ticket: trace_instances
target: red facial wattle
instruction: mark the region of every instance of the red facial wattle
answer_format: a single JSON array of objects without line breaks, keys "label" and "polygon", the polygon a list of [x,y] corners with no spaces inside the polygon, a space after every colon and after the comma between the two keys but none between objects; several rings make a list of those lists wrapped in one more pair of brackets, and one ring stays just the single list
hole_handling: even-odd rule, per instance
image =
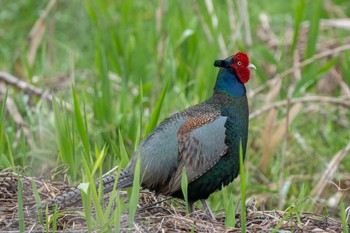
[{"label": "red facial wattle", "polygon": [[250,77],[250,70],[248,68],[244,67],[238,67],[236,68],[234,67],[235,70],[238,78],[242,83],[247,83],[249,81]]},{"label": "red facial wattle", "polygon": [[231,67],[233,67],[236,73],[237,77],[242,83],[246,83],[249,81],[250,77],[250,71],[248,67],[249,63],[249,59],[247,55],[243,53],[239,52],[232,58],[233,61],[231,65]]}]

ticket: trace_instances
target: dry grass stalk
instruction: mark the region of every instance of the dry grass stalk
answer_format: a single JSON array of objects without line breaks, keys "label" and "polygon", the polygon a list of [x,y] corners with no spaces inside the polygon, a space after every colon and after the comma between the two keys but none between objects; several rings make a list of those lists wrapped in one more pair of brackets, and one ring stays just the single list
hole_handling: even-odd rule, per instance
[{"label": "dry grass stalk", "polygon": [[[42,12],[31,29],[26,39],[29,46],[28,49],[27,56],[28,62],[30,66],[33,66],[38,49],[42,41],[44,34],[46,30],[46,25],[45,20],[52,10],[53,10],[57,3],[57,0],[50,0],[46,7]],[[21,58],[22,54],[22,48],[20,48],[16,53],[16,71],[20,76],[24,76],[24,70],[23,68],[24,66],[20,58]]]},{"label": "dry grass stalk", "polygon": [[262,144],[262,156],[259,163],[259,168],[264,174],[267,170],[270,159],[269,160],[271,148],[270,147],[270,136],[272,135],[278,112],[276,109],[271,109],[271,111],[269,111],[267,118],[266,116],[265,126],[261,134]]},{"label": "dry grass stalk", "polygon": [[[267,117],[266,118],[264,126],[265,125],[261,135],[262,141],[262,156],[260,160],[259,167],[264,173],[266,172],[268,167],[271,148],[270,147],[270,138],[273,131],[274,126],[277,120],[277,116],[278,112],[276,110],[272,109],[271,110]],[[282,82],[280,80],[276,80],[276,81],[270,84],[270,90],[268,94],[266,96],[264,101],[266,105],[272,102],[279,94],[281,87]]]},{"label": "dry grass stalk", "polygon": [[29,46],[28,52],[27,55],[28,61],[31,67],[33,65],[35,60],[36,54],[43,37],[46,27],[45,20],[48,15],[52,10],[56,4],[58,0],[51,0],[47,5],[43,12],[42,12],[40,16],[35,23],[30,32],[27,39]]},{"label": "dry grass stalk", "polygon": [[[268,127],[270,128],[269,130],[270,134],[263,135],[264,141],[263,155],[260,161],[260,168],[263,172],[267,172],[268,165],[270,162],[271,156],[276,149],[277,147],[284,138],[288,130],[288,126],[290,125],[301,110],[303,105],[304,104],[298,103],[297,102],[290,110],[288,116],[284,117],[278,125],[277,127],[272,127],[269,125],[264,128]],[[274,113],[275,118],[277,113]]]},{"label": "dry grass stalk", "polygon": [[334,155],[332,160],[327,164],[326,169],[315,187],[312,190],[310,195],[316,197],[316,198],[320,197],[322,193],[325,189],[327,185],[333,178],[338,167],[340,163],[343,159],[350,151],[350,141],[347,146]]},{"label": "dry grass stalk", "polygon": [[294,72],[295,69],[300,69],[315,62],[317,60],[319,60],[326,57],[338,55],[340,53],[345,51],[350,50],[350,44],[346,44],[332,49],[327,50],[314,55],[314,56],[299,63],[295,66],[291,68],[286,70],[277,76],[276,78],[280,79],[285,77],[289,75]]},{"label": "dry grass stalk", "polygon": [[[301,110],[303,106],[303,104],[301,103],[297,103],[293,106],[292,106],[289,112],[289,119],[288,121],[287,116],[284,117],[279,124],[276,130],[272,130],[274,131],[274,133],[270,139],[273,150],[277,147],[278,144],[282,141],[287,130],[288,124],[289,125],[290,125]],[[287,103],[288,105],[288,100]]]},{"label": "dry grass stalk", "polygon": [[[281,157],[279,179],[279,188],[280,198],[279,205],[279,209],[282,209],[284,204],[285,204],[285,194],[283,190],[284,190],[284,173],[282,172],[284,168],[287,154],[288,142],[289,134],[290,114],[290,102],[291,94],[289,91],[288,95],[287,104],[287,110],[285,120],[285,131],[283,136],[284,140],[281,153]],[[289,87],[289,90],[291,90],[291,87]],[[296,104],[294,107],[297,106]]]},{"label": "dry grass stalk", "polygon": [[350,98],[350,90],[349,86],[345,83],[342,77],[337,70],[333,69],[332,71],[333,77],[335,77],[336,80],[340,86],[343,92],[347,97],[349,100]]},{"label": "dry grass stalk", "polygon": [[270,26],[269,19],[268,15],[264,13],[260,13],[259,16],[260,21],[261,25],[259,29],[258,27],[257,33],[258,37],[265,43],[268,48],[275,49],[280,45],[280,42],[278,38],[273,31]]},{"label": "dry grass stalk", "polygon": [[28,126],[25,122],[16,105],[12,97],[8,95],[6,103],[6,108],[7,112],[11,115],[11,120],[12,118],[17,127],[16,138],[16,140],[14,140],[14,146],[15,148],[20,140],[23,131],[24,138],[25,138],[28,145],[31,146],[32,144],[32,138],[29,131]]},{"label": "dry grass stalk", "polygon": [[335,28],[338,29],[346,30],[350,30],[350,19],[346,18],[341,18],[343,19],[321,19],[320,23],[320,27],[323,29]]},{"label": "dry grass stalk", "polygon": [[244,32],[243,39],[247,47],[250,47],[252,44],[252,39],[250,27],[249,15],[248,8],[248,4],[247,0],[240,0],[240,7],[241,5],[240,12],[240,18],[242,19],[243,23],[243,30]]},{"label": "dry grass stalk", "polygon": [[[346,108],[350,108],[350,102],[347,100],[343,98],[338,98],[323,96],[303,96],[305,97],[295,98],[291,99],[290,102],[291,104],[302,103],[312,103],[329,104],[338,105]],[[266,112],[271,110],[272,109],[276,109],[287,106],[288,105],[288,101],[287,100],[283,100],[283,101],[276,102],[272,104],[263,106],[263,107],[250,113],[250,119],[256,118],[257,117]]]},{"label": "dry grass stalk", "polygon": [[202,25],[203,29],[204,32],[210,44],[212,44],[214,41],[213,35],[212,34],[207,23],[205,22],[205,18],[203,16],[199,6],[196,0],[192,0],[192,5],[194,10],[198,16],[199,17],[200,25]]},{"label": "dry grass stalk", "polygon": [[[211,17],[211,21],[212,25],[215,30],[218,30],[218,18],[215,13],[214,10],[214,5],[212,1],[213,0],[205,0],[206,9]],[[219,32],[217,38],[217,39],[221,53],[222,58],[223,57],[227,57],[228,55],[228,50],[226,46],[226,44],[224,40],[223,35],[221,32]]]},{"label": "dry grass stalk", "polygon": [[267,105],[269,104],[275,99],[279,96],[281,89],[282,85],[282,81],[280,80],[275,80],[275,81],[270,83],[270,90],[266,96],[264,100],[265,104],[263,105]]},{"label": "dry grass stalk", "polygon": [[[277,118],[278,112],[273,109],[272,109],[268,115],[265,121],[265,126],[263,131],[261,135],[262,135],[262,156],[259,163],[259,167],[264,173],[267,171],[268,165],[270,162],[270,158],[271,152],[274,148],[270,147],[272,146],[271,141],[271,135],[273,134],[275,123],[277,122]],[[269,93],[266,96],[265,101],[265,105],[266,105],[272,102],[279,94],[281,88],[281,84],[282,84],[281,80],[277,80],[272,84],[271,84]]]},{"label": "dry grass stalk", "polygon": [[[53,99],[54,96],[50,94],[47,90],[43,90],[32,85],[10,74],[6,72],[0,71],[0,81],[2,81],[9,85],[14,86],[19,89],[25,92],[26,94],[30,95],[34,95],[40,97],[45,100],[49,101],[51,103]],[[64,101],[64,106],[68,109],[66,110],[70,110],[72,109],[70,104],[65,102]]]},{"label": "dry grass stalk", "polygon": [[[186,215],[185,207],[183,203],[176,200],[166,200],[160,196],[156,197],[153,193],[143,191],[140,195],[139,203],[133,229],[130,228],[128,222],[128,213],[124,212],[121,218],[120,225],[122,232],[128,232],[132,231],[141,232],[190,232],[192,229],[195,232],[241,232],[240,225],[240,215],[236,213],[236,226],[233,228],[225,228],[224,222],[224,218],[221,213],[216,213],[217,221],[211,221],[202,210],[196,208],[195,214],[190,217]],[[280,226],[276,229],[288,231],[299,231],[310,232],[315,229],[319,229],[328,232],[341,232],[342,226],[340,222],[329,217],[317,214],[305,213],[300,213],[300,225],[294,215],[291,216],[287,211],[256,211],[253,207],[249,210],[247,216],[247,232],[270,232],[278,225]],[[0,231],[7,231],[18,230],[17,205],[17,175],[10,173],[0,173]],[[38,188],[39,193],[42,199],[47,199],[50,192],[54,196],[67,190],[67,186],[60,183],[41,182],[35,179],[25,177],[21,177],[24,188],[25,198],[24,202],[25,206],[30,206],[34,204],[34,198],[31,189],[31,182],[35,182]],[[57,221],[58,230],[65,231],[87,231],[85,219],[75,211],[82,211],[81,203],[76,203],[76,205],[70,207],[66,207],[60,211],[64,211]],[[44,231],[43,227],[37,223],[37,218],[25,217],[26,230],[39,231]],[[125,191],[121,191],[120,196],[126,201],[127,195]],[[108,202],[108,195],[105,195],[105,203]],[[93,211],[91,214],[96,215]]]},{"label": "dry grass stalk", "polygon": [[226,1],[228,12],[229,24],[232,37],[231,37],[233,44],[236,41],[237,37],[233,36],[237,33],[236,30],[236,17],[235,17],[233,1],[232,0],[228,0]]},{"label": "dry grass stalk", "polygon": [[335,3],[331,0],[324,0],[324,10],[328,12],[334,16],[334,18],[347,18],[348,16],[344,11],[343,7],[341,5],[333,4]]},{"label": "dry grass stalk", "polygon": [[282,79],[295,72],[295,69],[300,69],[315,62],[316,61],[329,56],[335,56],[345,51],[346,51],[350,50],[350,44],[344,44],[346,45],[339,46],[335,48],[329,49],[316,54],[312,57],[303,61],[297,65],[295,65],[292,67],[277,75],[273,78],[269,80],[264,84],[260,86],[254,90],[248,95],[253,96],[254,96],[261,92],[273,83],[275,80]]}]

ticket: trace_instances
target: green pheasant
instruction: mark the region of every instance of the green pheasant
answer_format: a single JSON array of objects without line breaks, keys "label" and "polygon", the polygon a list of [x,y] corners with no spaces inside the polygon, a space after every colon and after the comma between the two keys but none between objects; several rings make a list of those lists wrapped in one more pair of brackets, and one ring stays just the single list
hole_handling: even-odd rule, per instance
[{"label": "green pheasant", "polygon": [[[182,169],[186,170],[188,181],[188,200],[191,211],[193,210],[193,203],[198,200],[202,201],[208,215],[213,219],[215,218],[206,201],[209,195],[227,185],[237,177],[239,172],[239,149],[242,142],[243,156],[245,156],[248,136],[248,121],[249,115],[245,84],[250,78],[250,68],[256,68],[249,61],[248,55],[240,52],[223,60],[216,60],[213,66],[220,67],[212,97],[201,103],[186,109],[169,117],[159,124],[146,138],[140,145],[126,168],[120,173],[117,185],[118,189],[133,186],[134,171],[138,154],[140,155],[141,183],[142,187],[161,194],[184,199],[181,188]],[[76,189],[51,200],[47,204],[59,203],[61,205],[67,205],[80,200],[80,191]],[[112,175],[96,181],[96,185],[103,181],[104,193],[112,190],[116,175]]]}]

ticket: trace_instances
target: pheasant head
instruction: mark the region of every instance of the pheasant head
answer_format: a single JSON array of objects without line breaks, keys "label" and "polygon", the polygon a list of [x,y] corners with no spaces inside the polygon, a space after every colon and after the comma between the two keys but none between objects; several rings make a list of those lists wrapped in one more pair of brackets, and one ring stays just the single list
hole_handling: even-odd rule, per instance
[{"label": "pheasant head", "polygon": [[223,60],[216,60],[213,65],[221,68],[218,74],[216,84],[214,90],[216,92],[225,92],[233,96],[240,96],[244,95],[246,91],[243,84],[248,82],[250,78],[250,69],[257,69],[254,65],[249,62],[248,56],[245,53],[239,52]]}]

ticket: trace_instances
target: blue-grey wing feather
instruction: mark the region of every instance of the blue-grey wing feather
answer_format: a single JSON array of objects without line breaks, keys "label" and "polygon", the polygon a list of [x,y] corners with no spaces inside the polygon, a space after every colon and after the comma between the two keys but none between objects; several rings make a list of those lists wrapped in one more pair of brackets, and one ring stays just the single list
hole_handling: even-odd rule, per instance
[{"label": "blue-grey wing feather", "polygon": [[173,175],[172,179],[169,183],[169,190],[164,194],[168,195],[178,191],[181,187],[182,170],[185,166],[188,182],[194,181],[210,169],[227,151],[227,146],[225,143],[225,124],[228,117],[220,116],[217,119],[194,130],[188,135],[179,136],[184,138],[179,138],[179,150],[181,154],[179,164],[175,174]]},{"label": "blue-grey wing feather", "polygon": [[[138,155],[140,155],[141,179],[141,183],[143,187],[152,190],[158,189],[166,183],[177,168],[179,162],[178,159],[178,153],[177,132],[186,120],[186,118],[183,114],[179,113],[168,118],[155,128],[152,132],[140,145],[136,151],[125,171],[126,174],[134,174],[135,165]],[[127,181],[128,186],[120,186],[123,187],[132,186],[133,176],[130,176]]]}]

